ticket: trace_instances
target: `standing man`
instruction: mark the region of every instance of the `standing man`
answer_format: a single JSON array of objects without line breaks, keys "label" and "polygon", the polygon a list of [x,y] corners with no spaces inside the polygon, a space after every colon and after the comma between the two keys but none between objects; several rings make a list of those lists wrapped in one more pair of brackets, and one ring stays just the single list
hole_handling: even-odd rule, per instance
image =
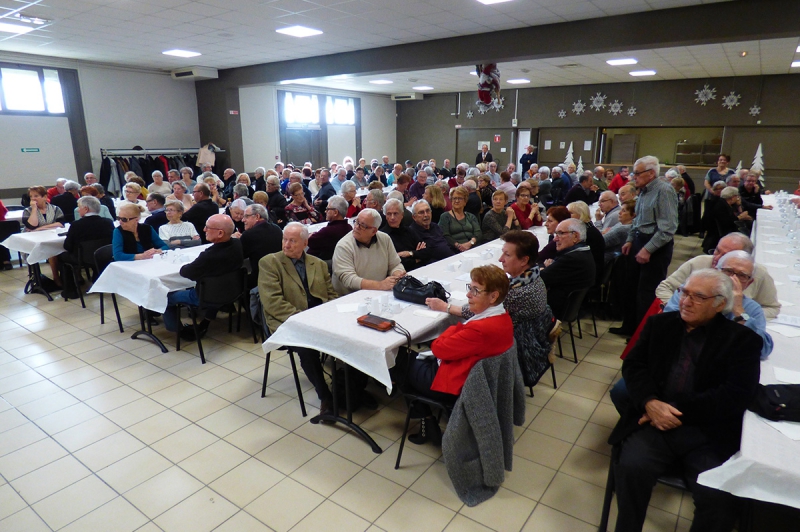
[{"label": "standing man", "polygon": [[489,152],[489,148],[487,144],[483,144],[480,151],[477,156],[475,164],[477,165],[483,163],[489,163],[493,161],[493,155]]},{"label": "standing man", "polygon": [[625,305],[625,317],[621,327],[608,329],[613,334],[632,335],[655,298],[655,291],[660,282],[664,280],[672,257],[673,247],[673,237],[678,225],[678,199],[674,189],[670,184],[658,179],[660,166],[657,158],[653,156],[646,156],[636,161],[634,165],[633,179],[639,192],[635,216],[627,241],[622,248],[622,253],[626,256],[628,285],[631,289]]},{"label": "standing man", "polygon": [[528,145],[526,148],[526,152],[520,157],[519,162],[521,166],[521,171],[523,176],[525,176],[530,168],[532,164],[537,163],[537,157],[534,146]]},{"label": "standing man", "polygon": [[595,213],[596,220],[594,224],[602,233],[619,223],[619,213],[620,209],[619,202],[616,195],[610,191],[601,192],[598,202],[598,208]]}]

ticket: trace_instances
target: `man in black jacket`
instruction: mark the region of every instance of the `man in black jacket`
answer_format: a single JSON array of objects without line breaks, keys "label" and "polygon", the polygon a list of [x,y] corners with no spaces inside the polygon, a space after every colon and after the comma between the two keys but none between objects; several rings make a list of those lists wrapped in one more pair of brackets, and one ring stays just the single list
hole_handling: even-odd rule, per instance
[{"label": "man in black jacket", "polygon": [[337,194],[333,186],[330,182],[330,171],[326,169],[322,169],[320,175],[320,181],[321,185],[317,194],[314,198],[314,207],[321,213],[326,213],[328,200]]},{"label": "man in black jacket", "polygon": [[586,225],[578,219],[570,218],[559,223],[556,229],[554,237],[557,249],[556,258],[545,261],[545,266],[541,271],[541,277],[547,288],[547,300],[555,316],[561,318],[566,310],[567,298],[570,292],[591,287],[594,283],[596,270],[594,259],[589,247],[586,243]]},{"label": "man in black jacket", "polygon": [[432,211],[428,202],[423,199],[414,203],[411,210],[414,222],[410,225],[409,229],[417,238],[420,242],[424,242],[425,247],[413,252],[412,256],[420,262],[422,266],[451,256],[455,253],[445,238],[442,230],[437,224],[432,222]]},{"label": "man in black jacket", "polygon": [[51,204],[60,208],[64,215],[64,223],[72,223],[74,220],[74,211],[77,206],[77,201],[80,196],[80,185],[76,182],[68,180],[64,186],[65,192],[56,196],[51,200]]},{"label": "man in black jacket", "polygon": [[204,230],[207,221],[212,216],[219,214],[219,208],[211,198],[211,193],[209,187],[204,183],[197,183],[194,187],[192,194],[195,200],[196,204],[184,213],[182,217],[182,221],[188,221],[194,225],[204,244],[208,242]]},{"label": "man in black jacket", "polygon": [[[80,269],[78,250],[81,243],[98,240],[110,245],[114,229],[114,225],[112,221],[99,216],[101,204],[97,198],[90,196],[86,196],[77,200],[77,206],[80,218],[71,224],[63,245],[66,251],[59,256],[62,263],[69,263]],[[61,275],[64,287],[61,294],[64,299],[74,299],[79,297],[78,290],[71,275]],[[84,262],[93,263],[93,257],[83,257]]]},{"label": "man in black jacket", "polygon": [[585,171],[579,178],[579,183],[573,186],[567,193],[564,202],[565,205],[577,201],[581,201],[589,205],[590,205],[596,202],[598,198],[597,189],[598,191],[598,186],[594,184],[592,171]]},{"label": "man in black jacket", "polygon": [[248,277],[248,288],[252,289],[257,286],[259,269],[258,264],[261,258],[268,254],[282,251],[282,231],[278,226],[270,221],[266,208],[259,204],[252,204],[245,209],[243,220],[245,229],[240,238],[244,259],[250,259],[251,271]]},{"label": "man in black jacket", "polygon": [[160,227],[168,222],[165,210],[165,205],[166,199],[162,194],[156,193],[152,193],[147,196],[146,203],[151,214],[145,219],[144,223],[154,228],[157,234]]},{"label": "man in black jacket", "polygon": [[750,329],[725,318],[723,314],[733,306],[733,288],[731,280],[722,272],[706,269],[693,272],[681,290],[679,311],[649,317],[636,344],[623,363],[622,372],[632,400],[609,438],[609,444],[621,446],[618,461],[612,465],[618,504],[617,531],[637,531],[643,526],[652,489],[658,477],[675,464],[681,464],[684,476],[693,495],[695,508],[691,531],[729,532],[737,517],[736,499],[732,494],[699,485],[696,478],[699,474],[722,464],[739,449],[744,411],[754,396],[759,382],[761,338]]},{"label": "man in black jacket", "polygon": [[107,207],[112,218],[116,220],[116,211],[113,199],[107,195],[103,186],[98,183],[90,185],[95,188],[98,193],[97,197],[101,204]]}]

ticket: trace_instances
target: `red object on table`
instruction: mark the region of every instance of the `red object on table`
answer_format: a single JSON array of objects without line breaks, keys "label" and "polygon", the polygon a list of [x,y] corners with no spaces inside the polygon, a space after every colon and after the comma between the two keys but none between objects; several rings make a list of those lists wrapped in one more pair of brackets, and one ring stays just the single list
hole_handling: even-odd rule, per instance
[{"label": "red object on table", "polygon": [[647,311],[625,348],[620,357],[623,361],[629,352],[637,342],[645,323],[650,316],[662,313],[662,303],[659,298],[655,298],[653,302]]}]

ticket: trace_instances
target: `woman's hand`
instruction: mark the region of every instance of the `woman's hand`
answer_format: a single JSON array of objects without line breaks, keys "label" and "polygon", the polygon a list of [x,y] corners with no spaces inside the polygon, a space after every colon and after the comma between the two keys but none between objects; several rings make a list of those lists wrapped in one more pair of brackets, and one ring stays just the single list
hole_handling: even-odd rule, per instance
[{"label": "woman's hand", "polygon": [[198,235],[194,235],[192,238],[192,240],[200,240],[200,236]]},{"label": "woman's hand", "polygon": [[142,260],[151,259],[154,255],[159,255],[163,252],[160,249],[152,248],[134,256],[134,260]]},{"label": "woman's hand", "polygon": [[553,263],[553,259],[548,259],[544,261],[544,267],[548,267]]},{"label": "woman's hand", "polygon": [[512,207],[508,207],[507,209],[506,207],[506,213],[507,217],[511,220],[515,220],[516,218],[516,214],[513,208]]},{"label": "woman's hand", "polygon": [[449,304],[438,298],[426,298],[425,303],[431,310],[443,312],[447,312],[448,305]]}]

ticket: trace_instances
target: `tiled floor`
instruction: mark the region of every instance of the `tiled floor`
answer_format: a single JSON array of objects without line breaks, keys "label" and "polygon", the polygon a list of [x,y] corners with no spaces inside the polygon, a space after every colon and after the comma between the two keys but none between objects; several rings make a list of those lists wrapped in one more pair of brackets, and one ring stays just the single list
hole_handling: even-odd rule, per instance
[{"label": "tiled floor", "polygon": [[[194,345],[176,353],[172,337],[159,334],[171,349],[165,354],[148,342],[129,339],[137,320],[135,308],[122,301],[126,333],[120,334],[113,322],[100,326],[98,296],[88,296],[86,311],[77,302],[23,295],[24,271],[0,272],[0,531],[207,531],[365,531],[594,531],[599,521],[610,450],[605,442],[618,417],[606,392],[618,375],[623,340],[605,332],[610,323],[599,322],[600,338],[577,339],[580,364],[557,360],[557,392],[546,377],[529,400],[525,427],[518,428],[513,469],[495,498],[472,509],[463,505],[452,490],[438,447],[407,445],[400,471],[393,470],[404,415],[402,402],[373,389],[381,404],[379,410],[355,416],[385,450],[376,456],[362,440],[340,428],[310,424],[301,417],[286,355],[274,352],[267,398],[260,398],[263,353],[247,334],[228,334],[222,323],[215,323],[205,344],[208,363],[202,366]],[[691,499],[659,485],[652,500],[646,531],[688,530],[692,513]],[[678,238],[673,265],[698,252],[699,240]],[[311,413],[318,407],[308,382],[303,380]]]}]

